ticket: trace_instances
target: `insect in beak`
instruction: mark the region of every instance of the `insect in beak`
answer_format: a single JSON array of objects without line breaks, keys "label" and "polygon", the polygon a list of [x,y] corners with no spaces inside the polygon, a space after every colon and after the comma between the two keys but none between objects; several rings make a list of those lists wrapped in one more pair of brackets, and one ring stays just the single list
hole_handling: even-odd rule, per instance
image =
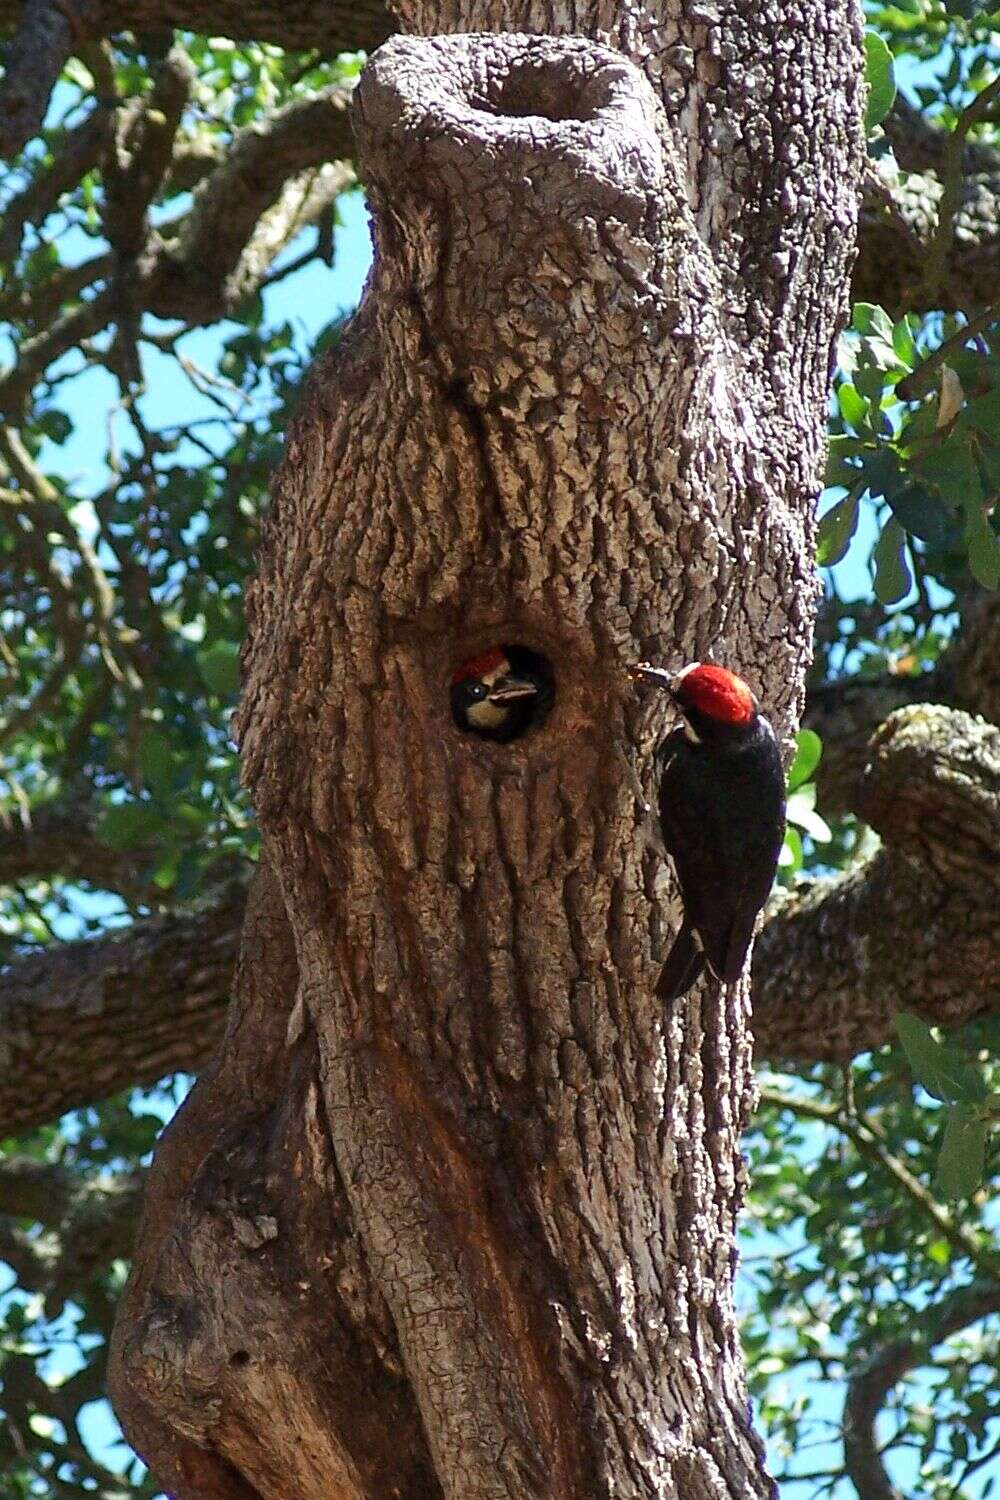
[{"label": "insect in beak", "polygon": [[629,675],[634,681],[647,683],[668,691],[673,689],[676,675],[668,671],[643,662],[629,668]]}]

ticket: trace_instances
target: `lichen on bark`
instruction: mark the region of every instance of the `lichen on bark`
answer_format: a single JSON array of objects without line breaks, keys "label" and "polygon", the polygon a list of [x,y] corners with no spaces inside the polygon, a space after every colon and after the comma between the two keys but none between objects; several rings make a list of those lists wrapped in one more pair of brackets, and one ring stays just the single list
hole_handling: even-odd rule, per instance
[{"label": "lichen on bark", "polygon": [[[465,35],[394,39],[368,63],[355,102],[361,169],[372,207],[376,267],[345,342],[316,369],[277,479],[260,574],[251,594],[240,749],[294,941],[299,998],[287,990],[250,911],[237,1004],[217,1070],[201,1082],[162,1150],[185,1165],[164,1209],[162,1171],[115,1341],[116,1392],[130,1433],[180,1495],[288,1495],[276,1466],[294,1438],[296,1496],[765,1496],[771,1492],[747,1410],[732,1304],[735,1217],[745,1188],[738,1139],[752,1099],[746,989],[701,989],[664,1016],[651,983],[676,914],[619,755],[647,759],[653,733],[631,700],[623,669],[640,655],[677,660],[717,652],[755,681],[781,733],[793,729],[811,640],[812,536],[827,364],[846,289],[858,182],[858,30],[853,8],[802,6],[792,52],[777,8],[667,10],[645,31],[630,6],[516,8],[527,31],[571,23],[581,36]],[[511,639],[545,653],[556,671],[556,705],[544,728],[507,747],[462,737],[448,714],[448,673],[478,649]],[[450,14],[475,31],[488,10],[467,3]],[[443,27],[442,6],[409,9]],[[359,1437],[357,1370],[368,1393]]]}]

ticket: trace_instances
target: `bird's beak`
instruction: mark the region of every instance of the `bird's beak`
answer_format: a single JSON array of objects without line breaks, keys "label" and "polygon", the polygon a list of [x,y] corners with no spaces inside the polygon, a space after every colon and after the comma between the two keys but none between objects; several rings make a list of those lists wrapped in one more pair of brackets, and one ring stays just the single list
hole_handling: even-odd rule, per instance
[{"label": "bird's beak", "polygon": [[646,683],[669,692],[673,690],[676,675],[664,669],[655,667],[647,663],[639,663],[629,669],[629,675],[634,681]]},{"label": "bird's beak", "polygon": [[491,690],[488,697],[489,702],[502,705],[517,700],[537,695],[538,689],[537,685],[529,680],[508,676],[501,679]]}]

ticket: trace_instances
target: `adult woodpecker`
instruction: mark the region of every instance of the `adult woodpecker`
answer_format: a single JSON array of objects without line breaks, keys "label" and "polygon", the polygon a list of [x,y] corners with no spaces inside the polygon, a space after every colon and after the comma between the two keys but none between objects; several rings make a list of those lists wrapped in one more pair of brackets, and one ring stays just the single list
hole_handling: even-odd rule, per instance
[{"label": "adult woodpecker", "polygon": [[665,1002],[686,994],[706,967],[723,983],[735,983],[743,969],[757,917],[771,890],[783,837],[785,818],[785,781],[777,739],[749,686],[736,674],[717,664],[694,662],[675,675],[643,663],[632,670],[633,677],[667,691],[683,715],[683,724],[669,735],[656,752],[658,811],[663,843],[674,864],[684,906],[683,924],[661,972],[656,991]]},{"label": "adult woodpecker", "polygon": [[505,645],[494,648],[463,663],[452,675],[450,685],[452,715],[457,726],[480,737],[499,742],[509,742],[540,723],[549,711],[554,697],[552,673],[544,659],[525,647]]}]

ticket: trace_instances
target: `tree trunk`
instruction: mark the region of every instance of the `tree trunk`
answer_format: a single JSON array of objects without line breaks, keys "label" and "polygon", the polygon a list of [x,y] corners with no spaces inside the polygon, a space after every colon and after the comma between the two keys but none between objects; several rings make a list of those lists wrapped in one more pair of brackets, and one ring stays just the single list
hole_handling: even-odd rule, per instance
[{"label": "tree trunk", "polygon": [[[637,710],[624,668],[642,656],[677,662],[713,652],[752,679],[782,734],[794,728],[810,651],[813,535],[829,359],[850,271],[860,154],[859,19],[847,3],[783,6],[650,6],[400,3],[402,21],[423,32],[506,26],[579,36],[469,35],[391,40],[370,62],[357,92],[356,129],[374,220],[376,268],[349,336],[316,370],[278,477],[261,571],[250,600],[241,747],[271,866],[248,910],[236,1002],[218,1067],[202,1080],[161,1146],[113,1355],[115,1401],[133,1441],[177,1497],[421,1497],[753,1497],[773,1492],[750,1421],[732,1303],[735,1219],[745,1188],[738,1141],[752,1098],[746,988],[704,985],[664,1016],[651,988],[678,911],[620,763],[664,729]],[[508,746],[460,735],[449,715],[449,673],[488,646],[514,640],[544,654],[555,668],[556,704],[546,724]],[[278,900],[288,909],[298,965],[279,935]]]}]

